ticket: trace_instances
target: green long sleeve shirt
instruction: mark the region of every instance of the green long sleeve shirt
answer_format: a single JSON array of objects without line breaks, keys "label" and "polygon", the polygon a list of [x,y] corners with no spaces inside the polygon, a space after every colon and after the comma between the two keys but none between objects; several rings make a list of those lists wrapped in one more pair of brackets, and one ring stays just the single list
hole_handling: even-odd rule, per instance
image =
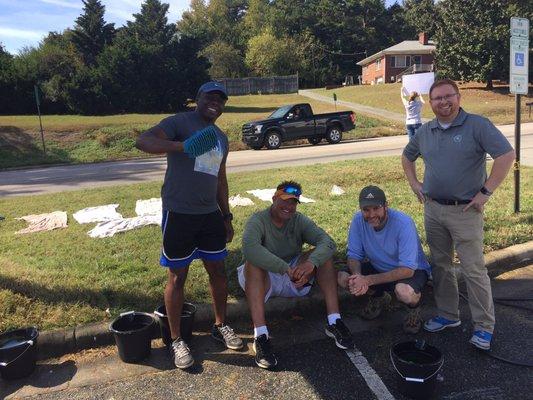
[{"label": "green long sleeve shirt", "polygon": [[243,233],[242,248],[244,260],[258,267],[271,272],[284,273],[289,269],[289,262],[300,254],[304,243],[310,244],[315,247],[308,258],[317,267],[332,257],[336,249],[336,244],[330,236],[310,219],[302,214],[297,212],[283,227],[279,228],[273,224],[270,214],[270,208],[252,215],[247,222]]}]

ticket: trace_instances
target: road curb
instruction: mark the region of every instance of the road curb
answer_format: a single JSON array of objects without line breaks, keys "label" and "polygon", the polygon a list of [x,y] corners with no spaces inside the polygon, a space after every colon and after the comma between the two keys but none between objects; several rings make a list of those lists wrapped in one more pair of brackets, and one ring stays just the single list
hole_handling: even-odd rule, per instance
[{"label": "road curb", "polygon": [[[56,357],[86,349],[114,344],[114,338],[109,329],[109,322],[103,322],[78,326],[74,328],[59,329],[41,332],[38,341],[38,359],[40,360]],[[504,249],[495,251],[485,255],[485,261],[490,276],[494,277],[508,270],[509,265],[513,265],[533,261],[533,240],[525,243],[512,246]],[[310,297],[298,298],[274,298],[269,301],[266,306],[267,317],[274,314],[278,317],[289,312],[293,315],[311,310],[323,312],[324,306],[323,298],[319,290],[315,290]],[[195,317],[195,330],[207,330],[212,323],[213,315],[210,304],[197,304],[197,311]],[[228,321],[234,321],[244,318],[248,318],[249,313],[246,301],[243,297],[239,300],[229,301],[227,311]],[[343,291],[339,295],[341,306],[353,300],[349,294]],[[153,338],[159,337],[159,330],[155,328]]]}]

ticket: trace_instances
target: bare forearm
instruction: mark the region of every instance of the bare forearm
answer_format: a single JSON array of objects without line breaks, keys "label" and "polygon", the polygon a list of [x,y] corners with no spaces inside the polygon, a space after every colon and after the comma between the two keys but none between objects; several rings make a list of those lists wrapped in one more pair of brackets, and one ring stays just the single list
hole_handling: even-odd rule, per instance
[{"label": "bare forearm", "polygon": [[158,154],[176,152],[183,152],[183,143],[178,141],[173,141],[166,138],[164,134],[159,131],[152,129],[142,134],[137,138],[136,143],[136,148],[142,151],[153,154]]},{"label": "bare forearm", "polygon": [[399,267],[387,272],[365,276],[368,280],[370,286],[377,285],[385,283],[394,282],[400,280],[409,278],[413,276],[415,270],[405,267]]},{"label": "bare forearm", "polygon": [[347,261],[347,265],[349,269],[352,274],[361,274],[361,264],[359,260],[349,258]]},{"label": "bare forearm", "polygon": [[227,178],[224,172],[220,171],[221,175],[218,180],[217,195],[217,202],[220,209],[224,216],[230,212],[228,199],[229,193]]},{"label": "bare forearm", "polygon": [[490,175],[484,185],[491,192],[495,191],[505,178],[507,175],[515,159],[515,154],[514,150],[511,151],[496,158],[492,167]]},{"label": "bare forearm", "polygon": [[409,160],[403,155],[402,156],[402,165],[404,172],[411,187],[415,184],[420,183],[417,178],[416,174],[416,170],[415,163]]}]

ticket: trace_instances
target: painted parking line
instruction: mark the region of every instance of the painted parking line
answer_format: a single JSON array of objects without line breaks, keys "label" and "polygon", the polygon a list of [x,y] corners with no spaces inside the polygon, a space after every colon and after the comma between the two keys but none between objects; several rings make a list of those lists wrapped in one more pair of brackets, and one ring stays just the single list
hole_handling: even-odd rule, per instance
[{"label": "painted parking line", "polygon": [[357,348],[352,349],[354,350],[345,350],[350,360],[355,366],[366,382],[368,386],[377,398],[379,400],[395,400],[394,396],[389,391],[379,376],[370,365],[367,360]]}]

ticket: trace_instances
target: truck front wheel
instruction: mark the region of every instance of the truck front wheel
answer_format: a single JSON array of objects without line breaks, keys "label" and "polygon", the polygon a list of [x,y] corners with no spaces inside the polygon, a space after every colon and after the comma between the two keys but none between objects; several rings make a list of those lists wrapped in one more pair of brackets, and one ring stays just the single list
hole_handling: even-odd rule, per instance
[{"label": "truck front wheel", "polygon": [[270,132],[269,131],[266,135],[265,142],[265,146],[269,149],[276,149],[280,147],[281,143],[281,138],[280,134],[274,131]]},{"label": "truck front wheel", "polygon": [[326,134],[326,140],[331,144],[335,144],[340,142],[342,138],[342,130],[336,125],[329,127]]}]

